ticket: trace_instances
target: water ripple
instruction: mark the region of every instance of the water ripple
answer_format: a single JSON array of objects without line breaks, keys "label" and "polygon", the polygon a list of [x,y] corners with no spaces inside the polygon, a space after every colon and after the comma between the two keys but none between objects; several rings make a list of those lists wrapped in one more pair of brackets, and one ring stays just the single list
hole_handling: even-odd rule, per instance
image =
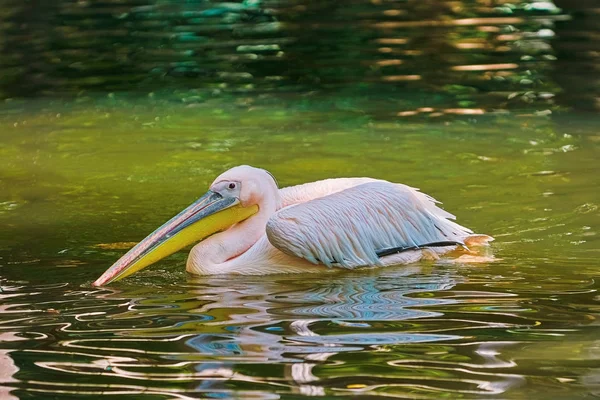
[{"label": "water ripple", "polygon": [[[323,281],[306,282],[289,277],[271,279],[253,278],[232,282],[224,278],[190,279],[186,284],[147,288],[121,286],[117,289],[82,290],[69,284],[28,287],[24,285],[4,286],[0,331],[2,356],[9,373],[0,380],[17,394],[92,396],[99,391],[110,395],[163,396],[169,398],[219,397],[268,398],[276,392],[320,396],[334,393],[341,396],[394,394],[400,397],[412,392],[416,398],[435,398],[441,392],[462,396],[497,395],[511,391],[517,393],[525,386],[530,372],[517,361],[524,350],[535,344],[580,337],[583,351],[592,345],[590,320],[573,313],[574,302],[590,307],[597,285],[586,279],[540,282],[539,288],[516,292],[513,279],[490,281],[486,268],[465,278],[456,268],[442,267],[435,269],[387,269],[368,274],[348,273]],[[558,303],[547,297],[551,286],[553,298],[573,298],[571,303]],[[500,336],[511,339],[503,341],[491,340]]]}]

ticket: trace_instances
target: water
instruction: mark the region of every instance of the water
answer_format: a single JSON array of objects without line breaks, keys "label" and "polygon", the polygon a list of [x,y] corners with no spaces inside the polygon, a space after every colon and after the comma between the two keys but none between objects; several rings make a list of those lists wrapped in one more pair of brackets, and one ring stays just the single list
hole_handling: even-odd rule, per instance
[{"label": "water", "polygon": [[351,0],[253,0],[221,2],[212,0],[77,0],[40,1],[2,0],[0,4],[0,97],[18,97],[45,94],[77,94],[90,91],[136,91],[145,93],[169,86],[197,90],[182,97],[187,102],[203,101],[217,93],[249,93],[368,89],[372,91],[392,91],[391,96],[401,101],[407,96],[418,99],[421,91],[436,93],[423,107],[435,107],[443,100],[449,109],[515,109],[530,104],[543,109],[555,104],[598,111],[599,26],[595,1],[579,0],[534,1],[524,0],[431,1]]},{"label": "water", "polygon": [[[0,271],[1,303],[0,326],[1,398],[35,399],[128,398],[132,399],[355,397],[393,396],[403,398],[536,398],[573,399],[600,396],[598,272],[598,196],[599,122],[597,116],[573,113],[536,114],[529,111],[458,117],[397,116],[396,102],[372,104],[369,99],[319,95],[288,97],[253,96],[218,99],[190,106],[162,97],[127,98],[107,95],[70,101],[46,99],[4,102],[0,114]],[[244,162],[269,169],[283,186],[334,176],[372,176],[416,186],[439,199],[466,226],[497,237],[492,249],[499,261],[482,264],[425,263],[381,269],[305,276],[229,277],[193,277],[184,272],[186,251],[175,255],[117,284],[97,289],[89,285],[131,245],[203,193],[217,173]]]},{"label": "water", "polygon": [[[40,399],[129,398],[136,399],[358,397],[501,399],[582,399],[600,397],[599,264],[599,199],[600,117],[582,110],[598,110],[598,20],[594,2],[584,0],[528,1],[372,1],[250,0],[237,2],[160,0],[32,1],[0,0],[0,233],[0,399]],[[282,187],[329,177],[371,176],[416,186],[436,198],[466,226],[497,238],[492,247],[497,262],[463,265],[442,260],[381,269],[327,273],[320,276],[196,277],[184,273],[186,250],[107,288],[93,288],[89,285],[127,249],[204,192],[216,174],[241,163],[271,170]]]}]

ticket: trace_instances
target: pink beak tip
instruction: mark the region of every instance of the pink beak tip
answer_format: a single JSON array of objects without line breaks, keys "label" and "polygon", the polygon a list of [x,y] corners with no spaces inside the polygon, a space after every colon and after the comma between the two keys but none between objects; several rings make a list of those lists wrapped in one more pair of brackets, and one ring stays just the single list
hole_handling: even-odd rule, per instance
[{"label": "pink beak tip", "polygon": [[94,287],[99,287],[104,285],[106,281],[107,280],[102,278],[104,277],[102,276],[99,278],[91,284]]}]

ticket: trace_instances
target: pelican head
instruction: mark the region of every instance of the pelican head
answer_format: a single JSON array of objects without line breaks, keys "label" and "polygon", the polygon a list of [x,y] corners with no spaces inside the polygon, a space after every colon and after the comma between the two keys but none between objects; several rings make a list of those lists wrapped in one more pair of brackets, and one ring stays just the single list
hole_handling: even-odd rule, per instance
[{"label": "pelican head", "polygon": [[130,250],[99,277],[92,285],[101,286],[121,279],[134,273],[191,244],[201,241],[218,232],[224,231],[236,224],[249,219],[263,209],[272,214],[279,206],[279,199],[277,185],[272,175],[265,170],[248,166],[239,166],[226,171],[215,179],[207,193],[157,229]]}]

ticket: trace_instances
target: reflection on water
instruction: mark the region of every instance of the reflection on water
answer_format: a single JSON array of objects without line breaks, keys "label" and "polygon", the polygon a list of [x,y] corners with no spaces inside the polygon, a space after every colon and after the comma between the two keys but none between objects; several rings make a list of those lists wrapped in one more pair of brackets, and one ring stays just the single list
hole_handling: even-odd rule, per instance
[{"label": "reflection on water", "polygon": [[[593,321],[574,321],[573,304],[591,300],[597,286],[591,281],[572,282],[553,291],[554,302],[534,292],[529,296],[516,296],[483,283],[489,270],[472,270],[468,279],[460,268],[411,267],[387,269],[365,274],[341,274],[321,282],[305,283],[291,276],[267,280],[257,277],[232,282],[229,278],[194,279],[142,290],[138,286],[90,290],[73,285],[13,286],[3,281],[4,310],[0,318],[4,351],[3,384],[15,389],[12,396],[83,395],[93,396],[100,392],[117,396],[128,394],[174,398],[216,397],[261,398],[287,393],[313,395],[391,394],[435,399],[441,393],[468,396],[499,394],[512,390],[525,395],[528,379],[542,380],[547,390],[568,390],[575,395],[587,381],[593,385],[593,366],[598,348]],[[572,369],[548,370],[550,360],[560,360]],[[567,336],[574,340],[570,346],[559,347]],[[544,350],[543,343],[556,347],[550,352]],[[564,319],[552,316],[564,312]],[[577,289],[587,295],[576,296]],[[494,267],[497,272],[508,268]]]},{"label": "reflection on water", "polygon": [[[366,1],[255,0],[239,2],[195,1],[186,2],[145,0],[125,2],[119,0],[26,2],[7,0],[0,4],[0,95],[21,97],[37,93],[79,93],[83,90],[150,90],[167,87],[179,87],[185,89],[177,96],[186,104],[196,104],[224,92],[246,93],[312,91],[316,89],[358,91],[384,100],[391,96],[420,104],[401,107],[401,113],[481,114],[492,109],[518,108],[529,105],[538,110],[553,108],[555,95],[560,93],[563,104],[594,109],[598,95],[590,81],[597,83],[597,43],[598,25],[592,4],[584,1],[524,1]],[[441,93],[453,102],[442,109],[434,92]]]},{"label": "reflection on water", "polygon": [[[329,97],[302,101],[255,104],[211,102],[191,109],[160,98],[132,101],[104,96],[75,103],[52,100],[7,102],[0,109],[0,261],[0,398],[97,398],[100,392],[117,399],[258,398],[389,396],[408,398],[581,398],[600,393],[598,359],[598,200],[597,196],[598,122],[594,116],[478,116],[434,122],[428,119],[398,122],[348,107],[344,99]],[[231,277],[196,278],[185,275],[183,252],[108,288],[94,289],[89,284],[126,250],[127,243],[138,240],[205,191],[211,180],[222,170],[244,162],[272,170],[282,186],[334,176],[375,176],[416,186],[439,199],[468,227],[496,236],[492,250],[501,261],[489,264],[420,263],[410,266],[305,276]]]}]

